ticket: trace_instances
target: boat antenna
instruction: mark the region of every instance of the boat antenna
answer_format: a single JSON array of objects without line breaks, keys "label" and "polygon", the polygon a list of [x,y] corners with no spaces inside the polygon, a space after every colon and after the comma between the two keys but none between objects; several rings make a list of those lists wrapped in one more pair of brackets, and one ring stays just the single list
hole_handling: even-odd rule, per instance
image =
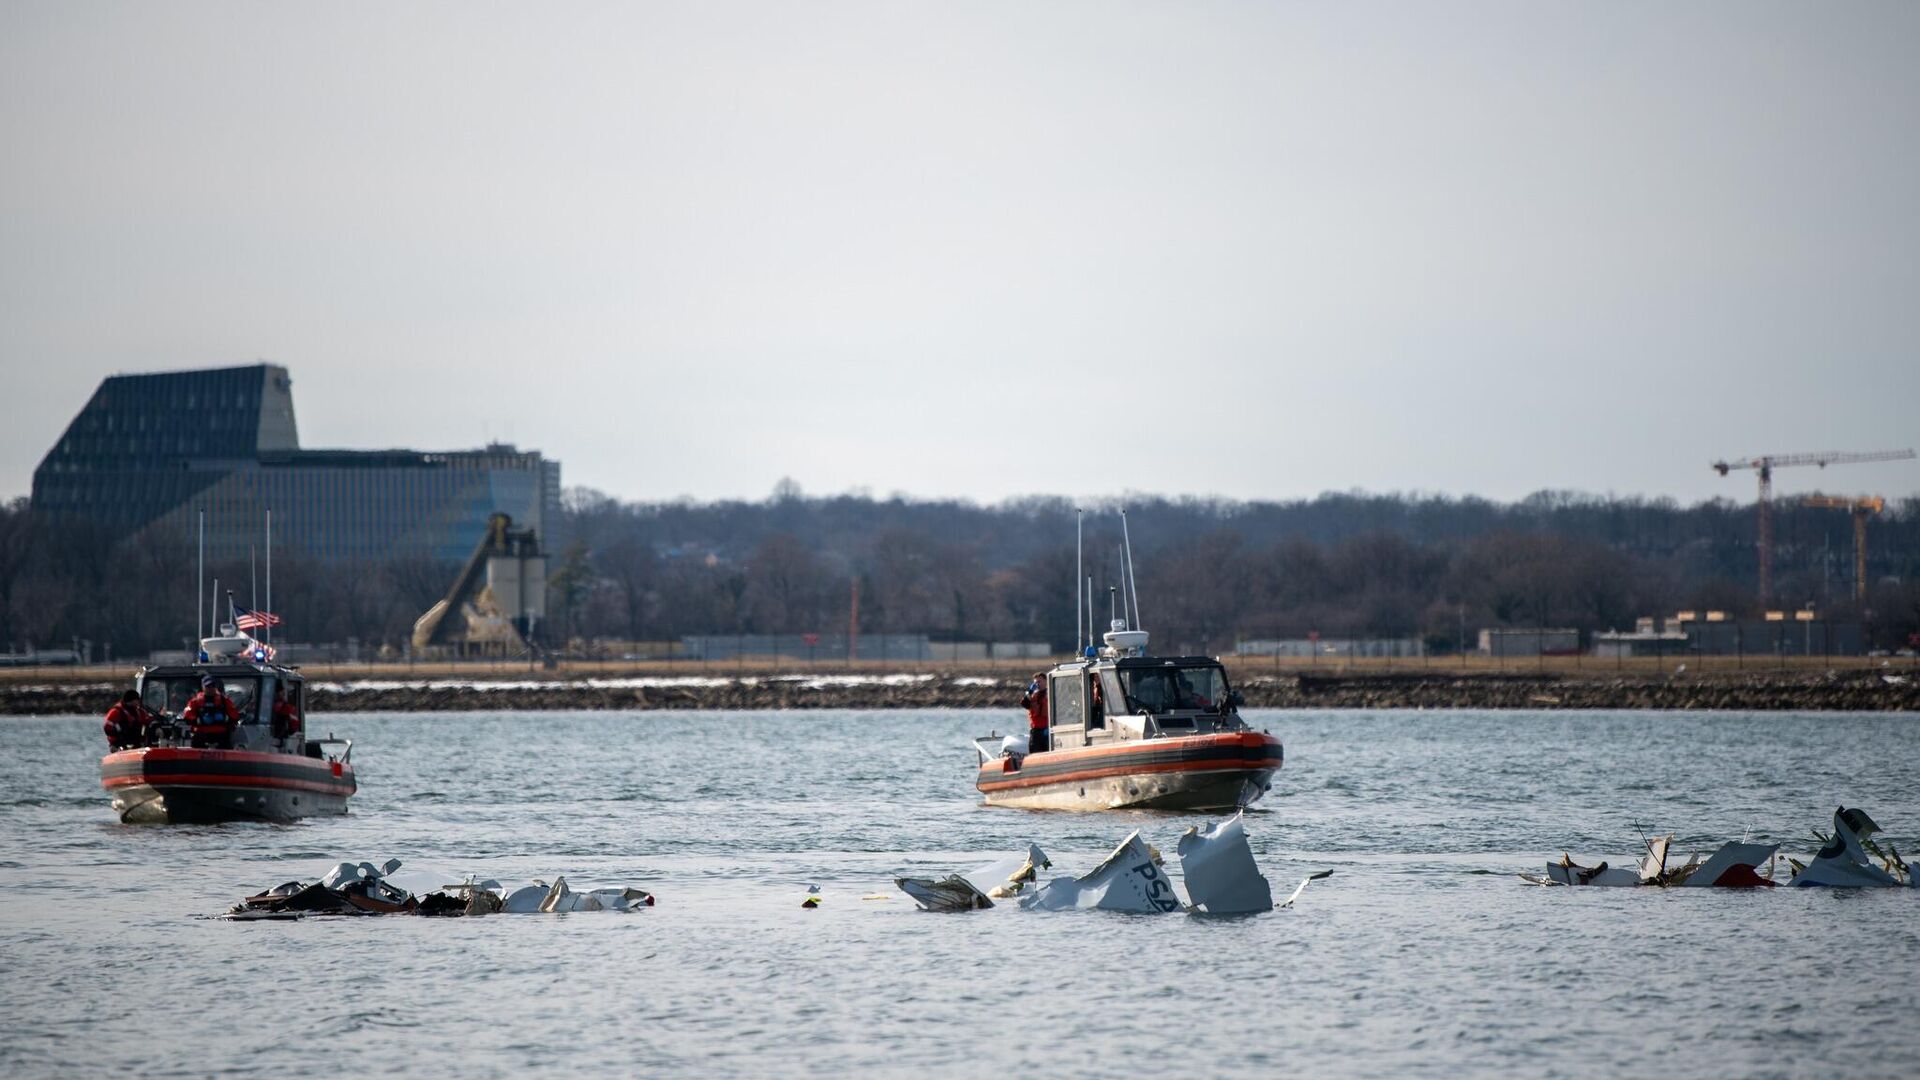
[{"label": "boat antenna", "polygon": [[1088,574],[1085,579],[1085,610],[1087,634],[1085,649],[1091,649],[1094,641],[1092,575]]},{"label": "boat antenna", "polygon": [[205,625],[204,601],[205,597],[205,510],[201,507],[198,511],[198,566],[196,582],[196,618],[193,648],[193,655],[197,657],[199,650],[199,639],[203,633]]},{"label": "boat antenna", "polygon": [[[266,583],[266,611],[272,612],[273,608],[272,595],[272,562],[271,558],[272,512],[270,508],[265,511]],[[272,635],[270,619],[262,629],[265,639],[270,642]]]},{"label": "boat antenna", "polygon": [[256,550],[250,543],[249,548],[250,587],[250,606],[253,610],[260,611],[257,554]]},{"label": "boat antenna", "polygon": [[210,619],[208,636],[216,636],[218,632],[218,619],[217,614],[219,591],[220,591],[219,580],[216,576],[213,580],[213,589],[209,599],[209,613]]},{"label": "boat antenna", "polygon": [[1120,511],[1123,533],[1123,550],[1125,557],[1126,578],[1130,583],[1130,589],[1132,597],[1132,607],[1131,628],[1140,629],[1144,626],[1138,605],[1137,580],[1134,570],[1127,519],[1127,512],[1123,506]]},{"label": "boat antenna", "polygon": [[1109,589],[1110,623],[1117,620],[1117,592],[1115,587],[1110,584]]},{"label": "boat antenna", "polygon": [[1083,615],[1082,594],[1083,542],[1083,528],[1084,510],[1076,507],[1076,569],[1075,578],[1076,592],[1074,602],[1076,618],[1076,634],[1074,650],[1076,655],[1081,653],[1085,636],[1082,620]]}]

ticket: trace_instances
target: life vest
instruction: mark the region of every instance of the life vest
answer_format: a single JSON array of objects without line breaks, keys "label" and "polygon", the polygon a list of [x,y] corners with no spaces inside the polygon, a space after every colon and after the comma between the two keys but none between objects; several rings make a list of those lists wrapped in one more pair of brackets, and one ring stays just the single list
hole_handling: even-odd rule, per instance
[{"label": "life vest", "polygon": [[117,746],[134,744],[139,741],[144,724],[137,707],[132,710],[117,702],[106,715],[103,728],[110,745]]},{"label": "life vest", "polygon": [[202,692],[190,701],[185,711],[185,717],[191,726],[194,737],[198,739],[213,738],[225,738],[230,735],[233,723],[233,703],[224,694]]},{"label": "life vest", "polygon": [[1045,686],[1031,686],[1024,701],[1029,715],[1030,729],[1038,731],[1047,727],[1047,692]]}]

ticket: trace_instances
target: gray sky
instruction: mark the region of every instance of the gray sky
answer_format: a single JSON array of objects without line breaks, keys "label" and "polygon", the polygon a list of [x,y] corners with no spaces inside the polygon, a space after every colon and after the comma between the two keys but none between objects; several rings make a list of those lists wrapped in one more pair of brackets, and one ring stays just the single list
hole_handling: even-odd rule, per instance
[{"label": "gray sky", "polygon": [[[506,437],[562,459],[567,480],[631,498],[763,496],[786,474],[808,490],[972,496],[1139,491],[1284,498],[1352,488],[1521,496],[1541,488],[1752,499],[1752,474],[1719,479],[1706,464],[1728,454],[1920,446],[1920,3],[1270,3],[108,4],[0,4],[0,389],[0,495],[26,493],[34,465],[106,374],[272,360],[290,366],[306,446],[452,448]],[[1781,472],[1782,490],[1920,491],[1920,465]]]}]

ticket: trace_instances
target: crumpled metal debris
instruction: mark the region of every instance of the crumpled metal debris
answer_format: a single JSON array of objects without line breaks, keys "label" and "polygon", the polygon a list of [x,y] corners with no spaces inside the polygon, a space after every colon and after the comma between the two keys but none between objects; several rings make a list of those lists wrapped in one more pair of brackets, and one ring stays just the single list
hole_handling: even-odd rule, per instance
[{"label": "crumpled metal debris", "polygon": [[651,893],[632,887],[598,888],[584,893],[572,890],[561,876],[550,886],[540,880],[508,893],[497,880],[467,880],[417,896],[387,880],[403,864],[394,858],[377,868],[369,863],[339,863],[317,883],[289,882],[244,899],[224,916],[236,920],[299,918],[308,915],[361,915],[416,914],[432,916],[476,916],[497,913],[558,913],[626,910],[655,904]]},{"label": "crumpled metal debris", "polygon": [[1646,842],[1647,851],[1637,868],[1615,867],[1605,862],[1589,867],[1576,863],[1565,853],[1559,862],[1548,864],[1545,878],[1524,873],[1520,877],[1535,884],[1554,886],[1639,887],[1711,887],[1734,888],[1771,887],[1777,883],[1760,873],[1760,867],[1770,864],[1779,846],[1729,841],[1703,862],[1697,853],[1683,866],[1668,869],[1666,862],[1672,835]]},{"label": "crumpled metal debris", "polygon": [[937,880],[922,878],[897,878],[894,883],[926,911],[963,911],[991,908],[995,899],[1005,899],[1018,895],[1026,885],[1034,881],[1039,870],[1052,865],[1038,845],[1029,844],[1026,854],[996,861],[963,873]]},{"label": "crumpled metal debris", "polygon": [[[941,879],[901,877],[894,882],[925,910],[954,912],[991,908],[994,900],[1018,896],[1021,909],[1050,910],[1094,909],[1138,913],[1250,914],[1274,910],[1272,888],[1254,859],[1240,814],[1218,824],[1188,829],[1176,843],[1188,891],[1186,900],[1165,870],[1163,856],[1135,830],[1096,867],[1082,876],[1038,882],[1038,872],[1052,865],[1040,848],[1030,844],[1026,853]],[[1330,877],[1331,871],[1321,871],[1305,880]],[[1287,904],[1298,898],[1305,885],[1304,880]]]},{"label": "crumpled metal debris", "polygon": [[[1912,870],[1890,843],[1884,852],[1871,837],[1881,829],[1863,809],[1838,807],[1834,815],[1832,836],[1819,838],[1824,842],[1815,857],[1805,865],[1794,862],[1795,873],[1788,884],[1795,886],[1860,887],[1914,887],[1920,884]],[[1875,866],[1869,855],[1878,857],[1883,865]]]},{"label": "crumpled metal debris", "polygon": [[[1586,868],[1564,855],[1558,863],[1549,864],[1545,877],[1522,873],[1521,878],[1539,885],[1568,885],[1747,888],[1776,886],[1772,869],[1780,845],[1729,841],[1703,861],[1697,853],[1683,866],[1668,869],[1666,862],[1672,835],[1647,841],[1647,854],[1636,870],[1609,867],[1605,862]],[[1914,872],[1890,842],[1884,849],[1872,838],[1881,829],[1863,809],[1841,807],[1835,809],[1832,835],[1814,833],[1822,848],[1808,864],[1789,858],[1793,872],[1789,885],[1840,887],[1920,887]]]},{"label": "crumpled metal debris", "polygon": [[1094,909],[1146,913],[1165,913],[1179,911],[1184,907],[1171,881],[1161,868],[1159,854],[1143,841],[1136,829],[1095,869],[1077,879],[1054,878],[1019,900],[1020,908],[1043,910]]},{"label": "crumpled metal debris", "polygon": [[1250,849],[1240,813],[1229,819],[1207,829],[1189,828],[1176,843],[1188,896],[1193,907],[1210,914],[1244,914],[1273,910],[1271,886],[1260,873]]},{"label": "crumpled metal debris", "polygon": [[945,912],[967,911],[994,907],[992,900],[961,875],[952,875],[943,879],[908,878],[904,877],[895,879],[896,886],[913,898],[922,910]]},{"label": "crumpled metal debris", "polygon": [[1762,875],[1761,866],[1770,866],[1780,845],[1739,842],[1727,842],[1704,862],[1669,880],[1657,884],[1691,887],[1741,888],[1772,887],[1777,884],[1771,877]]}]

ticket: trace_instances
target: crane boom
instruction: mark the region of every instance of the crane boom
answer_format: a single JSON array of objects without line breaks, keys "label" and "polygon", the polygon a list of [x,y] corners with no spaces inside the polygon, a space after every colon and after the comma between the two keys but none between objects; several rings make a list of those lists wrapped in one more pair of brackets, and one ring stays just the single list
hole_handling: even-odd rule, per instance
[{"label": "crane boom", "polygon": [[1763,609],[1771,600],[1772,524],[1771,516],[1772,472],[1774,468],[1813,465],[1823,468],[1830,465],[1910,460],[1917,456],[1912,448],[1903,450],[1859,452],[1831,451],[1765,455],[1747,459],[1723,460],[1712,463],[1711,467],[1723,477],[1736,469],[1752,469],[1758,472],[1758,528],[1759,598]]},{"label": "crane boom", "polygon": [[1913,449],[1895,451],[1851,452],[1834,451],[1764,455],[1746,459],[1714,462],[1712,466],[1723,477],[1734,469],[1748,469],[1769,470],[1773,468],[1814,465],[1824,468],[1828,465],[1880,462],[1913,459],[1916,455]]}]

